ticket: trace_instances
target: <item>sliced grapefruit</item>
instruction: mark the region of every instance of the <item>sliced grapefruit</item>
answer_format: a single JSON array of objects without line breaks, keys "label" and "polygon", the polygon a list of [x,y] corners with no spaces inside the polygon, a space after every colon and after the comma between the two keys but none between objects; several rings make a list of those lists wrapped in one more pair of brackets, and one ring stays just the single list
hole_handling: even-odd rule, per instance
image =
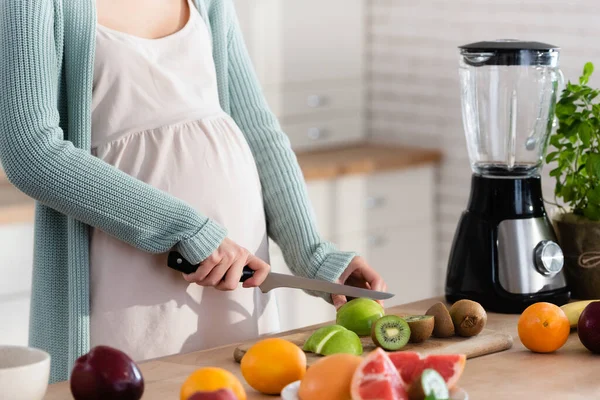
[{"label": "sliced grapefruit", "polygon": [[397,370],[385,351],[379,348],[367,355],[358,367],[354,374],[351,386],[352,400],[407,400],[406,386]]},{"label": "sliced grapefruit", "polygon": [[464,370],[466,359],[465,355],[461,354],[420,356],[417,352],[400,351],[398,352],[387,353],[390,359],[399,373],[403,382],[408,385],[418,378],[425,369],[434,369],[443,377],[449,389],[453,388],[460,378]]}]

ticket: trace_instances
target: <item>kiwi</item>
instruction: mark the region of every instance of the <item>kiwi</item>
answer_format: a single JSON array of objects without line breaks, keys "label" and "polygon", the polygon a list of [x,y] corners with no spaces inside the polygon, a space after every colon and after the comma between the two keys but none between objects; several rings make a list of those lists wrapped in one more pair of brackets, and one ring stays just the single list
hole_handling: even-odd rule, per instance
[{"label": "kiwi", "polygon": [[434,323],[433,336],[440,338],[445,338],[449,337],[454,336],[455,332],[454,326],[448,310],[444,304],[439,302],[429,308],[425,314],[430,315],[434,317]]},{"label": "kiwi", "polygon": [[379,319],[372,325],[371,336],[374,344],[382,349],[392,351],[399,350],[407,344],[411,335],[410,327],[406,321],[400,317],[393,315],[388,315]]},{"label": "kiwi", "polygon": [[411,333],[409,341],[412,343],[419,343],[423,342],[431,337],[434,327],[434,317],[430,315],[413,315],[409,316],[404,316],[403,318],[408,324],[410,328]]},{"label": "kiwi", "polygon": [[442,399],[449,399],[449,390],[443,377],[434,369],[425,369],[417,379],[409,386],[408,395],[410,400],[422,400],[427,398]]},{"label": "kiwi", "polygon": [[456,332],[459,336],[468,337],[478,335],[484,328],[487,322],[487,315],[485,309],[477,302],[469,300],[459,300],[458,302],[454,303],[450,309],[450,315]]}]

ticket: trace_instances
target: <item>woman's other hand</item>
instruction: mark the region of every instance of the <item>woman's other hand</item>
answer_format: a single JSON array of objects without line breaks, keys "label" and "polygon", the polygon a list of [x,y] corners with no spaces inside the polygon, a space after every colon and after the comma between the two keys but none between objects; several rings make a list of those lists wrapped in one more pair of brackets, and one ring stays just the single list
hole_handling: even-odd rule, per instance
[{"label": "woman's other hand", "polygon": [[[370,289],[377,291],[387,291],[387,286],[380,275],[371,267],[368,264],[364,258],[357,256],[350,263],[346,269],[339,278],[338,282],[344,284],[351,286]],[[338,309],[347,302],[346,296],[340,295],[332,295],[333,305]],[[383,305],[382,300],[377,302]]]},{"label": "woman's other hand", "polygon": [[185,280],[203,286],[211,286],[223,291],[230,291],[237,288],[245,266],[249,266],[254,271],[254,275],[243,283],[243,287],[247,288],[258,286],[263,283],[270,271],[270,265],[252,254],[246,249],[240,246],[229,238],[225,238],[219,247],[205,260],[201,262],[196,272],[189,274],[183,274]]}]

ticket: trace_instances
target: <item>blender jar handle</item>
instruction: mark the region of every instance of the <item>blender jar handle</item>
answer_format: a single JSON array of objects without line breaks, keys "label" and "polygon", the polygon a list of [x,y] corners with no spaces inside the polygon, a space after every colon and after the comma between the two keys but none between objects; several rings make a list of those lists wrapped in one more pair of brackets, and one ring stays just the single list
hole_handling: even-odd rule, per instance
[{"label": "blender jar handle", "polygon": [[[565,82],[565,78],[563,73],[561,69],[557,69],[558,79],[557,92],[559,98],[560,96],[566,87]],[[558,128],[559,121],[556,115],[553,116],[553,121],[552,126],[551,135],[555,133]]]},{"label": "blender jar handle", "polygon": [[565,78],[563,73],[561,69],[557,69],[558,77],[558,83],[557,92],[560,93],[565,89]]}]

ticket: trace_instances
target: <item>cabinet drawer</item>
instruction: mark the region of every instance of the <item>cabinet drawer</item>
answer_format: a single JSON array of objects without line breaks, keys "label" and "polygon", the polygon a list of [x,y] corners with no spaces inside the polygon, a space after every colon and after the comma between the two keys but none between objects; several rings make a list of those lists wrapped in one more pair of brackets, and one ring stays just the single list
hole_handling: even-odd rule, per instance
[{"label": "cabinet drawer", "polygon": [[368,230],[378,229],[393,226],[394,221],[400,224],[411,223],[417,221],[429,221],[433,220],[434,204],[434,166],[426,166],[413,169],[408,169],[400,172],[382,173],[373,175],[367,182],[367,192],[363,202],[366,213]]},{"label": "cabinet drawer", "polygon": [[327,113],[345,112],[356,113],[361,112],[363,105],[363,93],[360,80],[342,87],[328,87],[318,86],[311,88],[307,85],[300,89],[296,90],[285,90],[269,89],[265,90],[265,95],[270,106],[275,114],[280,118],[303,116],[309,117]]},{"label": "cabinet drawer", "polygon": [[365,257],[368,263],[380,273],[388,286],[388,291],[395,294],[393,298],[386,301],[386,307],[410,302],[439,295],[439,273],[435,268],[435,254],[433,225],[418,223],[401,228],[376,230],[363,235],[349,235],[338,239],[339,247],[348,251],[356,251]]},{"label": "cabinet drawer", "polygon": [[339,119],[333,119],[303,123],[289,124],[284,124],[282,127],[290,139],[292,146],[295,150],[304,150],[316,148],[344,144],[361,140],[364,134],[363,123],[361,116]]},{"label": "cabinet drawer", "polygon": [[425,166],[397,171],[378,173],[360,176],[350,176],[339,179],[336,184],[336,208],[337,236],[350,233],[365,232],[376,229],[401,226],[419,221],[429,222],[433,219],[434,205],[434,165],[426,165]]}]

